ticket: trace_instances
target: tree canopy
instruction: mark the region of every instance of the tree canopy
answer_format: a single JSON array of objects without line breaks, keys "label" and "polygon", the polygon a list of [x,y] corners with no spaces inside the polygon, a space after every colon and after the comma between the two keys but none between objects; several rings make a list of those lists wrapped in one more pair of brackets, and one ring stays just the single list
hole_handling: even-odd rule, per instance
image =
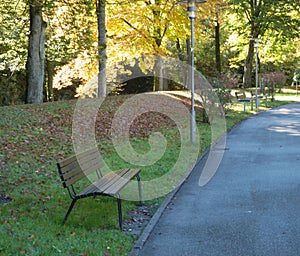
[{"label": "tree canopy", "polygon": [[[156,56],[177,58],[187,62],[190,32],[190,26],[186,11],[185,6],[179,5],[177,0],[143,0],[137,1],[111,0],[50,0],[37,2],[41,3],[41,16],[46,25],[45,32],[45,71],[43,75],[44,101],[53,99],[52,86],[59,89],[73,86],[78,95],[82,95],[84,86],[95,78],[98,73],[99,48],[105,49],[107,78],[107,84],[116,84],[119,73],[126,72],[121,67],[117,74],[111,68],[121,63],[131,66],[137,65],[134,61],[142,56],[156,55]],[[213,76],[219,72],[235,72],[243,79],[245,86],[251,86],[253,73],[254,39],[259,37],[259,50],[260,72],[283,71],[288,77],[288,81],[292,80],[294,72],[299,66],[300,39],[299,41],[300,15],[299,1],[291,0],[210,0],[205,3],[197,6],[198,10],[195,25],[195,62],[197,69],[207,76]],[[3,0],[0,10],[0,105],[25,101],[28,85],[24,82],[26,74],[26,61],[28,65],[29,36],[32,31],[30,13],[31,0],[20,0],[16,2]],[[105,32],[99,32],[99,22],[97,18],[99,3],[105,4]],[[148,67],[156,72],[161,72],[158,60]],[[104,35],[106,42],[99,44],[99,34]],[[146,72],[145,67],[140,66],[141,71]],[[158,85],[155,89],[164,89]]]},{"label": "tree canopy", "polygon": [[[248,50],[245,61],[244,70],[244,82],[246,86],[250,86],[251,84],[252,65],[254,53],[254,43],[255,39],[259,39],[264,40],[265,44],[269,43],[269,47],[271,48],[277,45],[285,45],[290,40],[299,36],[298,34],[300,25],[299,14],[300,10],[299,3],[298,4],[293,0],[246,0],[248,1],[240,0],[229,0],[229,3],[238,22],[232,24],[238,34],[248,41]],[[270,41],[272,42],[270,46]]]}]

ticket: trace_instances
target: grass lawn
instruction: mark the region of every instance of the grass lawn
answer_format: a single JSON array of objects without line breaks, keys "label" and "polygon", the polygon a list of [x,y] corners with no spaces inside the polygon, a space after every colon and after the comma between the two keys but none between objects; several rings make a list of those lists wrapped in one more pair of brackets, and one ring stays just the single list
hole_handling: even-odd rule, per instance
[{"label": "grass lawn", "polygon": [[[80,200],[74,208],[65,226],[61,226],[61,222],[70,204],[70,199],[66,191],[61,185],[56,166],[56,162],[73,154],[71,131],[72,131],[72,117],[76,100],[35,105],[24,105],[5,107],[0,107],[0,210],[1,214],[0,223],[0,255],[128,255],[137,237],[129,232],[121,232],[118,228],[118,217],[116,200],[112,198],[100,197]],[[142,167],[141,180],[148,180],[162,175],[169,170],[178,157],[180,150],[180,135],[173,122],[163,116],[151,113],[146,121],[138,120],[130,134],[133,147],[138,152],[147,152],[149,148],[147,137],[152,131],[159,131],[163,133],[167,141],[168,145],[165,155],[158,161],[150,166]],[[111,143],[109,129],[112,117],[115,111],[129,96],[113,96],[106,99],[103,109],[100,109],[96,124],[95,131],[99,148],[107,163],[113,170],[129,165],[118,156]],[[243,105],[235,105],[226,114],[227,129],[231,128],[242,120],[255,113],[255,111],[243,113]],[[210,125],[198,122],[198,127],[201,132],[199,155],[210,145]],[[129,213],[134,213],[136,209],[135,202],[124,201],[123,208],[124,219],[130,222]],[[163,198],[159,198],[144,202],[150,211],[146,214],[153,214]],[[269,105],[274,106],[286,103],[285,101],[277,101]],[[197,120],[201,119],[201,113],[197,113]],[[267,109],[261,106],[260,111]],[[155,123],[151,127],[148,123]],[[84,181],[81,185],[88,183]]]}]

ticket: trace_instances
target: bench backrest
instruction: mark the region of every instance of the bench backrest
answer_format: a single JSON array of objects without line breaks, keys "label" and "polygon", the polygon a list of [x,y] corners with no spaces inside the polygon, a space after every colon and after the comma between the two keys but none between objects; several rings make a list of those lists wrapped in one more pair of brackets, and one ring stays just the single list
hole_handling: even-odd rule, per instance
[{"label": "bench backrest", "polygon": [[236,100],[244,100],[246,98],[245,93],[246,92],[240,91],[239,92],[235,92],[236,98]]},{"label": "bench backrest", "polygon": [[97,174],[100,178],[102,175],[100,170],[103,166],[100,157],[99,159],[99,154],[98,149],[95,148],[82,153],[76,155],[61,161],[61,162],[57,163],[58,170],[64,187],[67,188],[79,180],[97,171]]},{"label": "bench backrest", "polygon": [[[251,93],[252,98],[253,97],[256,96],[256,89],[254,89],[250,91]],[[260,95],[261,94],[261,90],[259,89],[257,89],[257,94]]]}]

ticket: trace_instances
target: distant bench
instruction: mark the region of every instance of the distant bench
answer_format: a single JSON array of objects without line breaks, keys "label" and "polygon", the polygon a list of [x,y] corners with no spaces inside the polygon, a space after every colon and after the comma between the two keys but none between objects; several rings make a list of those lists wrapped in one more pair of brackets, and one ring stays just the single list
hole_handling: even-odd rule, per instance
[{"label": "distant bench", "polygon": [[[268,99],[270,99],[273,97],[270,94],[268,87],[265,87],[264,90],[258,89],[257,90],[258,99],[264,99],[266,107],[268,106]],[[251,97],[255,102],[256,98],[256,89],[254,89],[250,91],[251,95]]]},{"label": "distant bench", "polygon": [[251,110],[252,108],[252,100],[254,99],[250,98],[247,98],[244,91],[237,91],[239,92],[235,92],[236,100],[237,103],[243,103],[244,105],[244,112],[246,112],[246,104],[250,102],[251,102]]},{"label": "distant bench", "polygon": [[251,110],[253,110],[253,101],[257,103],[256,104],[257,108],[259,105],[260,98],[261,100],[263,97],[263,95],[261,95],[261,90],[259,89],[257,89],[257,98],[258,102],[256,102],[256,94],[256,89],[254,89],[250,90],[250,92],[252,101],[251,106]]},{"label": "distant bench", "polygon": [[[103,176],[100,170],[102,166],[99,157],[99,153],[97,149],[92,149],[61,161],[57,165],[60,177],[62,181],[63,187],[67,189],[72,200],[72,202],[62,223],[64,225],[75,204],[78,199],[94,196],[105,196],[116,197],[118,206],[119,222],[120,229],[122,230],[122,201],[119,193],[132,179],[136,178],[138,182],[139,199],[142,204],[142,195],[141,184],[139,175],[140,171],[139,169],[124,169],[109,173]],[[77,192],[74,187],[74,183],[94,173],[95,175],[96,173],[97,181],[93,183],[80,192]]]},{"label": "distant bench", "polygon": [[[256,102],[256,89],[251,89],[253,90],[250,90],[251,97],[250,98],[246,97],[245,93],[246,92],[242,91],[235,92],[236,100],[236,102],[245,104],[244,105],[244,112],[246,112],[246,106],[250,101],[251,106],[251,110],[253,110],[253,102]],[[268,106],[268,99],[271,99],[272,97],[269,92],[269,90],[267,87],[263,90],[257,89],[257,93],[258,103],[259,101],[260,99],[264,99],[266,107]],[[257,105],[258,106],[260,104],[257,104]]]}]

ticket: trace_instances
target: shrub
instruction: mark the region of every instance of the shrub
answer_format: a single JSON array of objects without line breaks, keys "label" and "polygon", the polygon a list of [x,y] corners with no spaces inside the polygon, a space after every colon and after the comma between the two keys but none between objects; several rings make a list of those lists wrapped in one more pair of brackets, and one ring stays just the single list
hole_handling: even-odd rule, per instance
[{"label": "shrub", "polygon": [[6,70],[4,71],[0,71],[0,106],[8,105],[23,104],[24,104],[26,96],[26,79],[25,72],[21,71],[19,71],[11,72],[10,70]]},{"label": "shrub", "polygon": [[269,73],[264,75],[264,78],[266,85],[274,88],[274,91],[277,87],[279,90],[279,92],[284,85],[287,79],[287,77],[284,72],[271,72]]},{"label": "shrub", "polygon": [[227,112],[231,105],[232,101],[231,90],[232,88],[237,86],[238,80],[236,75],[229,73],[227,74],[223,74],[216,76],[218,77],[213,77],[208,79],[214,89],[213,89],[217,95],[225,113]]}]

